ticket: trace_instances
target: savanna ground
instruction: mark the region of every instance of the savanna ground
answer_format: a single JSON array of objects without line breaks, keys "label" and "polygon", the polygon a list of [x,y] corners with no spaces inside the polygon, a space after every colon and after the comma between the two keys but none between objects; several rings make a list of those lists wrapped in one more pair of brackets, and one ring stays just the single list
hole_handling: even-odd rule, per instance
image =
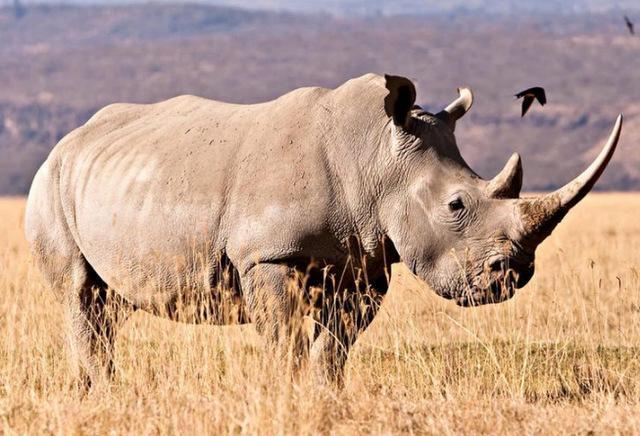
[{"label": "savanna ground", "polygon": [[378,317],[353,350],[347,369],[346,387],[341,391],[317,388],[303,376],[292,382],[264,356],[262,343],[252,327],[212,327],[177,324],[137,312],[121,332],[116,346],[116,376],[111,388],[82,398],[74,389],[64,351],[62,308],[51,292],[43,291],[43,281],[30,261],[22,234],[24,199],[0,200],[0,427],[4,433],[68,433],[75,434],[116,432],[155,433],[343,434],[362,433],[597,433],[640,432],[640,194],[593,194],[576,207],[538,251],[537,272],[531,283],[507,303],[465,310],[435,296],[403,267],[395,266],[392,287]]}]

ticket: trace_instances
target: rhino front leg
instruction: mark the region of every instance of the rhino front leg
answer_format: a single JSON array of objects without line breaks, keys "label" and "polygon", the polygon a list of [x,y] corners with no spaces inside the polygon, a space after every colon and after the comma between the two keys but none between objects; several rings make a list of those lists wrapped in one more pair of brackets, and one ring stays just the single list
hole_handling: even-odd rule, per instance
[{"label": "rhino front leg", "polygon": [[310,361],[313,375],[318,383],[323,384],[336,385],[341,388],[344,383],[344,369],[350,349],[355,343],[359,335],[364,332],[374,319],[377,313],[388,286],[385,279],[376,284],[376,289],[371,287],[364,291],[344,291],[341,298],[334,298],[330,301],[326,301],[321,316],[321,322],[316,325],[315,337],[310,352]]},{"label": "rhino front leg", "polygon": [[321,326],[321,330],[313,342],[310,352],[310,359],[313,376],[317,383],[323,385],[337,385],[342,388],[344,382],[344,368],[348,355],[348,342],[344,337],[340,339],[334,333]]},{"label": "rhino front leg", "polygon": [[277,264],[263,263],[255,266],[241,278],[242,290],[245,297],[251,318],[255,325],[258,332],[265,337],[272,351],[276,353],[276,361],[295,371],[308,358],[309,341],[304,326],[304,312],[303,289],[298,280],[294,269],[285,264]]}]

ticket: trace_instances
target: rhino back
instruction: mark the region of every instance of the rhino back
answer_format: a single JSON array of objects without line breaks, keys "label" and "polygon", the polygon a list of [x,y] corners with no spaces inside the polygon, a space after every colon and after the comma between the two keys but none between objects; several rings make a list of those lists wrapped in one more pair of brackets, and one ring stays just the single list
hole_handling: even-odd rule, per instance
[{"label": "rhino back", "polygon": [[[85,258],[109,285],[122,290],[140,288],[151,281],[168,285],[202,279],[201,266],[211,264],[216,253],[224,252],[243,269],[256,261],[291,255],[304,250],[314,235],[324,234],[327,225],[326,212],[331,190],[323,164],[322,152],[308,107],[327,91],[319,89],[302,89],[272,102],[255,105],[232,105],[189,96],[183,96],[153,105],[112,105],[99,112],[84,126],[73,132],[60,143],[49,158],[60,163],[59,189],[68,226]],[[334,242],[323,240],[332,249]]]},{"label": "rhino back", "polygon": [[[53,150],[32,186],[29,226],[32,240],[53,239],[64,233],[67,246],[71,240],[101,279],[137,304],[150,298],[172,298],[158,289],[177,290],[210,280],[210,268],[220,253],[242,274],[256,263],[315,258],[334,259],[345,255],[344,241],[356,230],[375,245],[378,232],[372,217],[372,204],[361,184],[373,167],[361,168],[359,161],[370,162],[372,150],[367,144],[376,142],[386,121],[381,104],[385,91],[379,76],[369,75],[348,82],[337,89],[303,88],[266,103],[251,105],[226,104],[187,95],[151,105],[115,104],[102,109],[83,126],[66,136]],[[55,204],[56,216],[64,218],[59,232],[48,229],[44,203]]]}]

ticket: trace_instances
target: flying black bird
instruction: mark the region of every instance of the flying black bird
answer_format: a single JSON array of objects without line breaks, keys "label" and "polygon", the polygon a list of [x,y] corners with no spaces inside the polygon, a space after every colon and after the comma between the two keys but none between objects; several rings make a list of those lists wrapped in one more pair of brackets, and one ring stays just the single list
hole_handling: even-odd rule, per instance
[{"label": "flying black bird", "polygon": [[514,96],[520,98],[524,97],[522,104],[522,118],[528,110],[535,99],[542,105],[546,105],[546,97],[544,89],[541,87],[533,87],[520,92]]},{"label": "flying black bird", "polygon": [[634,35],[635,33],[634,28],[634,24],[625,14],[624,18],[626,25],[631,35]]}]

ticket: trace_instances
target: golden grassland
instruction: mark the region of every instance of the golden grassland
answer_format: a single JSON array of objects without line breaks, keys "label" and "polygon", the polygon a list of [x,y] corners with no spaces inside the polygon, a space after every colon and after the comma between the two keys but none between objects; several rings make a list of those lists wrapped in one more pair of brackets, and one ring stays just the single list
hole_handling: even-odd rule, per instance
[{"label": "golden grassland", "polygon": [[0,428],[3,433],[44,432],[80,434],[114,432],[157,433],[341,434],[364,433],[531,433],[640,432],[640,194],[592,194],[576,207],[538,251],[537,271],[531,283],[506,304],[465,309],[437,297],[400,265],[394,266],[393,286],[375,322],[355,346],[348,363],[345,389],[340,391],[315,386],[304,373],[293,382],[265,356],[261,339],[250,326],[234,327],[189,326],[136,313],[120,333],[116,349],[116,378],[110,387],[83,397],[74,390],[64,350],[62,308],[51,292],[46,291],[39,273],[30,262],[22,230],[24,199],[0,199]]}]

